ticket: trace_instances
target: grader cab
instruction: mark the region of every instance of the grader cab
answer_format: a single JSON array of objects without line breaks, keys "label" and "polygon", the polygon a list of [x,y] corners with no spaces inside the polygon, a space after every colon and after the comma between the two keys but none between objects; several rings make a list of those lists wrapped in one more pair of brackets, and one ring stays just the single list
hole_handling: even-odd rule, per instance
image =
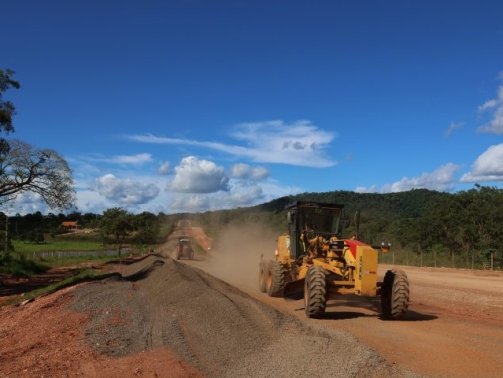
[{"label": "grader cab", "polygon": [[332,296],[343,294],[354,294],[367,297],[381,296],[382,317],[388,319],[399,319],[406,313],[409,301],[409,290],[407,275],[402,270],[391,270],[387,271],[382,282],[377,282],[378,250],[385,252],[389,251],[389,244],[373,247],[358,240],[358,232],[349,239],[339,239],[340,227],[343,205],[298,201],[287,207],[287,214],[289,233],[278,237],[274,258],[266,260],[262,257],[259,266],[259,287],[262,292],[266,292],[271,296],[304,297],[306,316],[311,317],[319,317],[325,312],[327,300]]}]

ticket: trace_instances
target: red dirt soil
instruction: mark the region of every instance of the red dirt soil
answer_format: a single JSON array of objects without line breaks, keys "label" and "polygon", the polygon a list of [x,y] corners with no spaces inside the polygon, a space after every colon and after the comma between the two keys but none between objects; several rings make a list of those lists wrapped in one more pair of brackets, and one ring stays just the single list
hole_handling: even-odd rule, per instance
[{"label": "red dirt soil", "polygon": [[[33,376],[64,377],[82,376],[91,377],[201,377],[199,372],[179,359],[174,353],[166,348],[156,349],[119,358],[98,355],[85,342],[84,326],[87,320],[85,315],[68,310],[65,305],[72,297],[73,286],[23,306],[5,306],[0,308],[0,351],[0,376],[33,377]],[[169,372],[165,369],[169,365]]]}]

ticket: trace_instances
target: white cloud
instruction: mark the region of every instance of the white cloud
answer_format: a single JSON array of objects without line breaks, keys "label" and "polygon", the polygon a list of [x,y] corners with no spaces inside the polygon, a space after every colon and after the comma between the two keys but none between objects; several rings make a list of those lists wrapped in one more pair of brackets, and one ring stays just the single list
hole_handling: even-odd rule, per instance
[{"label": "white cloud", "polygon": [[98,193],[107,199],[121,205],[137,205],[146,203],[157,197],[160,191],[156,185],[144,183],[127,179],[120,179],[111,174],[107,174],[96,179],[96,189]]},{"label": "white cloud", "polygon": [[81,190],[77,190],[76,194],[77,200],[77,210],[84,213],[88,212],[98,214],[103,212],[107,208],[115,206],[115,204],[110,202],[102,197],[98,192],[92,190],[86,189]]},{"label": "white cloud", "polygon": [[463,127],[464,124],[461,122],[451,122],[451,123],[444,133],[445,137],[448,137],[453,134],[453,132]]},{"label": "white cloud", "polygon": [[175,193],[169,206],[172,211],[189,212],[196,212],[212,210],[227,209],[254,205],[264,198],[263,189],[257,185],[248,186],[236,181],[230,183],[229,191],[223,192],[188,194],[190,193]]},{"label": "white cloud", "polygon": [[158,173],[161,175],[167,175],[169,173],[170,163],[166,161],[161,163],[158,169]]},{"label": "white cloud", "polygon": [[87,160],[102,162],[114,164],[133,165],[139,165],[151,162],[152,161],[152,157],[150,153],[139,153],[141,154],[129,155],[118,155],[111,157],[102,157],[98,156],[88,157]]},{"label": "white cloud", "polygon": [[481,112],[491,112],[491,119],[487,124],[483,125],[478,128],[479,131],[484,132],[498,134],[503,134],[503,85],[500,85],[498,89],[497,96],[495,99],[487,100],[483,105],[479,106],[478,111]]},{"label": "white cloud", "polygon": [[503,144],[499,144],[491,146],[477,158],[472,166],[472,170],[468,173],[462,176],[461,181],[464,182],[498,181],[503,181]]},{"label": "white cloud", "polygon": [[361,193],[370,192],[381,192],[385,193],[390,192],[398,192],[416,189],[427,189],[441,191],[449,191],[454,188],[455,178],[455,173],[459,170],[459,166],[452,163],[448,163],[431,172],[427,172],[423,173],[419,176],[410,178],[405,177],[395,183],[383,185],[379,191],[376,186],[366,187],[358,187],[354,190]]},{"label": "white cloud", "polygon": [[481,112],[482,112],[493,109],[494,108],[498,105],[498,101],[496,99],[493,99],[486,101],[484,104],[478,107],[478,111]]},{"label": "white cloud", "polygon": [[209,195],[193,194],[178,194],[173,197],[171,202],[169,205],[171,211],[178,212],[198,212],[202,211],[209,210],[211,204]]},{"label": "white cloud", "polygon": [[262,187],[258,185],[248,185],[242,181],[236,181],[231,182],[231,189],[229,195],[226,199],[227,204],[225,206],[230,207],[249,206],[259,203],[257,202],[264,199],[264,193]]},{"label": "white cloud", "polygon": [[257,167],[253,168],[246,164],[241,163],[231,166],[231,176],[232,178],[257,181],[265,179],[269,173],[267,169],[263,167]]},{"label": "white cloud", "polygon": [[371,185],[373,186],[367,187],[360,186],[355,188],[354,191],[357,193],[374,193],[379,192],[379,190],[376,185]]},{"label": "white cloud", "polygon": [[246,158],[259,163],[273,163],[313,167],[325,167],[334,166],[336,162],[325,156],[325,152],[335,137],[334,133],[322,130],[308,121],[299,121],[289,124],[280,120],[239,124],[230,135],[244,145],[225,144],[217,142],[201,141],[155,136],[151,134],[126,136],[128,139],[145,143],[183,145],[207,148],[226,153],[234,156]]},{"label": "white cloud", "polygon": [[171,199],[169,203],[169,210],[177,212],[192,212],[213,210],[228,209],[239,207],[251,206],[266,202],[279,197],[300,193],[304,191],[296,187],[288,187],[280,184],[271,179],[254,184],[244,180],[238,179],[229,179],[229,191],[221,191],[214,193],[199,193],[195,194],[181,193],[171,193]]},{"label": "white cloud", "polygon": [[40,195],[36,193],[26,192],[21,192],[15,196],[15,199],[2,204],[0,210],[10,216],[12,216],[18,213],[24,215],[37,212],[46,213],[49,211],[49,208]]},{"label": "white cloud", "polygon": [[193,156],[189,156],[182,159],[179,165],[175,169],[175,176],[172,181],[168,184],[168,190],[183,193],[211,193],[219,191],[227,191],[229,178],[225,175],[224,168],[218,166],[213,162],[206,160],[201,160]]}]

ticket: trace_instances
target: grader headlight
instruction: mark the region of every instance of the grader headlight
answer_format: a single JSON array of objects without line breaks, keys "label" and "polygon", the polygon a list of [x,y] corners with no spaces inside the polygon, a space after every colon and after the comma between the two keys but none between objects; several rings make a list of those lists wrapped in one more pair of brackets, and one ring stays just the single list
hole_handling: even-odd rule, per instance
[{"label": "grader headlight", "polygon": [[380,248],[382,252],[386,253],[390,251],[391,247],[391,243],[387,242],[387,243],[383,241],[381,244]]}]

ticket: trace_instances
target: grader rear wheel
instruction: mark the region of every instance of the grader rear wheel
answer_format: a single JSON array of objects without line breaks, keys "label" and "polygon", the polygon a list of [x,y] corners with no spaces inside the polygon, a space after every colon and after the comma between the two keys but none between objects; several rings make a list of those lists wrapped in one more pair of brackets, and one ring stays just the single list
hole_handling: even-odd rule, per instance
[{"label": "grader rear wheel", "polygon": [[266,289],[269,296],[275,297],[282,296],[285,286],[288,281],[289,273],[288,267],[284,264],[278,261],[272,260],[267,263],[267,274]]},{"label": "grader rear wheel", "polygon": [[267,290],[267,282],[268,274],[267,265],[262,259],[259,265],[259,289],[260,291],[265,293]]},{"label": "grader rear wheel", "polygon": [[324,313],[326,308],[327,295],[326,278],[324,269],[317,266],[311,266],[308,270],[304,284],[304,295],[305,313],[309,318],[318,317]]},{"label": "grader rear wheel", "polygon": [[398,270],[390,270],[386,272],[381,289],[381,299],[382,317],[385,319],[401,319],[407,312],[409,301],[409,286],[408,279],[404,271]]}]

